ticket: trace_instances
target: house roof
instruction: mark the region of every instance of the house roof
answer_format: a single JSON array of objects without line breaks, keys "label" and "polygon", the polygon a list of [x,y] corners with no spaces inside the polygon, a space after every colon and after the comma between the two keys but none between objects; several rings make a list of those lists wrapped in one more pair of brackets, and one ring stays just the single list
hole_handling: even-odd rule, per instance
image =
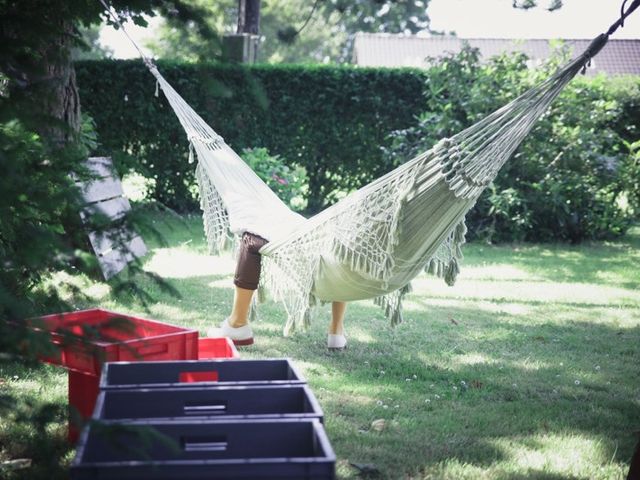
[{"label": "house roof", "polygon": [[[425,59],[441,56],[446,53],[454,53],[460,51],[464,42],[468,42],[470,46],[479,49],[481,57],[488,58],[504,52],[520,51],[525,53],[533,62],[546,60],[558,45],[559,41],[543,39],[518,40],[514,39],[464,39],[448,36],[420,37],[403,35],[358,33],[355,38],[353,58],[355,64],[362,66],[407,67],[405,66],[422,67],[427,66]],[[621,40],[611,39],[594,59],[588,73],[592,75],[602,72],[611,75],[631,74],[640,75],[640,40]],[[592,41],[585,39],[566,39],[561,41],[564,48],[570,48],[572,58],[580,55]]]}]

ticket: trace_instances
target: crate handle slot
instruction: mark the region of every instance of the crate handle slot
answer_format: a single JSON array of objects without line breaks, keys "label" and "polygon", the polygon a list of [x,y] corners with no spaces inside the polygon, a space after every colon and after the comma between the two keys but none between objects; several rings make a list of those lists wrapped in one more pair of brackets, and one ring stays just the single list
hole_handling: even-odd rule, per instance
[{"label": "crate handle slot", "polygon": [[228,443],[226,437],[183,437],[182,440],[183,450],[186,452],[219,452],[226,451],[228,447]]},{"label": "crate handle slot", "polygon": [[185,404],[183,410],[186,415],[222,415],[226,413],[227,409],[226,402],[221,401],[217,403],[193,403],[195,402]]},{"label": "crate handle slot", "polygon": [[162,354],[167,353],[169,348],[168,343],[163,343],[159,344],[144,345],[136,348],[137,354],[142,357],[150,355]]},{"label": "crate handle slot", "polygon": [[180,372],[179,379],[180,384],[181,383],[206,382],[217,382],[219,377],[218,371],[192,371]]}]

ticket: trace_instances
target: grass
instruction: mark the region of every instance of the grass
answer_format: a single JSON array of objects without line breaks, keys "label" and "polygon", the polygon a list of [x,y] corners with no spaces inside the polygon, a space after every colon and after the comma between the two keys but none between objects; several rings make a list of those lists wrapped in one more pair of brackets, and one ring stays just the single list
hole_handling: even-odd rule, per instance
[{"label": "grass", "polygon": [[[625,478],[640,426],[640,276],[640,231],[636,229],[621,240],[577,246],[555,245],[467,245],[464,268],[455,288],[446,287],[441,280],[421,276],[414,282],[414,292],[406,303],[405,322],[393,330],[372,302],[354,302],[348,306],[346,323],[349,347],[344,353],[328,353],[325,347],[329,308],[321,306],[310,330],[283,338],[284,310],[271,301],[261,306],[261,320],[254,325],[257,343],[240,351],[244,358],[290,357],[305,374],[325,413],[327,431],[338,458],[338,478],[357,478],[359,470],[351,464],[372,464],[370,477],[428,479],[620,479]],[[85,279],[70,279],[98,299],[92,304],[77,300],[76,307],[96,306],[134,313],[201,330],[219,323],[229,311],[232,297],[231,276],[234,265],[230,258],[207,256],[199,218],[163,221],[158,223],[168,244],[163,247],[150,238],[151,252],[145,260],[147,268],[164,276],[182,295],[181,299],[169,296],[147,279],[138,279],[156,300],[146,313],[139,299],[131,295],[112,296],[108,286]],[[19,411],[0,421],[0,461],[20,457],[34,458],[34,468],[13,472],[9,478],[64,478],[64,470],[46,462],[61,458],[63,468],[74,454],[64,443],[65,428],[66,374],[53,366],[1,365],[1,389],[32,401],[32,411],[49,402],[55,406],[44,414],[44,427],[39,429],[19,421]]]}]

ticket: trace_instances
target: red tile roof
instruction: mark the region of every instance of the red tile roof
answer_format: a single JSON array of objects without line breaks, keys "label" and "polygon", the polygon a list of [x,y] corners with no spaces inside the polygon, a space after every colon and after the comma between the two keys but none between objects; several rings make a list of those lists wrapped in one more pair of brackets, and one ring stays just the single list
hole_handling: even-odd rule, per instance
[{"label": "red tile roof", "polygon": [[[355,38],[353,58],[354,63],[361,66],[376,66],[399,67],[407,66],[420,67],[427,66],[426,58],[438,57],[449,52],[457,52],[462,48],[463,42],[468,42],[473,48],[478,48],[482,57],[487,58],[504,52],[519,51],[526,53],[533,63],[546,60],[556,48],[568,48],[573,58],[582,53],[592,41],[585,39],[549,40],[545,39],[464,39],[448,36],[420,37],[403,35],[358,33]],[[631,74],[640,75],[640,40],[621,40],[611,39],[594,59],[587,73],[592,75],[602,72],[611,75]]]}]

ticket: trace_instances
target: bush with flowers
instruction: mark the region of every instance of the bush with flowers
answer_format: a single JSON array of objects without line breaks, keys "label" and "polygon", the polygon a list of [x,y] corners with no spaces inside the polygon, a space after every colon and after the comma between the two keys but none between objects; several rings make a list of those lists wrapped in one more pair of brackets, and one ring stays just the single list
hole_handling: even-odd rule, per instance
[{"label": "bush with flowers", "polygon": [[305,193],[308,187],[308,179],[305,167],[297,165],[288,165],[286,161],[279,155],[271,155],[266,148],[260,147],[243,149],[241,157],[253,170],[278,196],[284,202],[295,211],[303,211],[306,207]]}]

